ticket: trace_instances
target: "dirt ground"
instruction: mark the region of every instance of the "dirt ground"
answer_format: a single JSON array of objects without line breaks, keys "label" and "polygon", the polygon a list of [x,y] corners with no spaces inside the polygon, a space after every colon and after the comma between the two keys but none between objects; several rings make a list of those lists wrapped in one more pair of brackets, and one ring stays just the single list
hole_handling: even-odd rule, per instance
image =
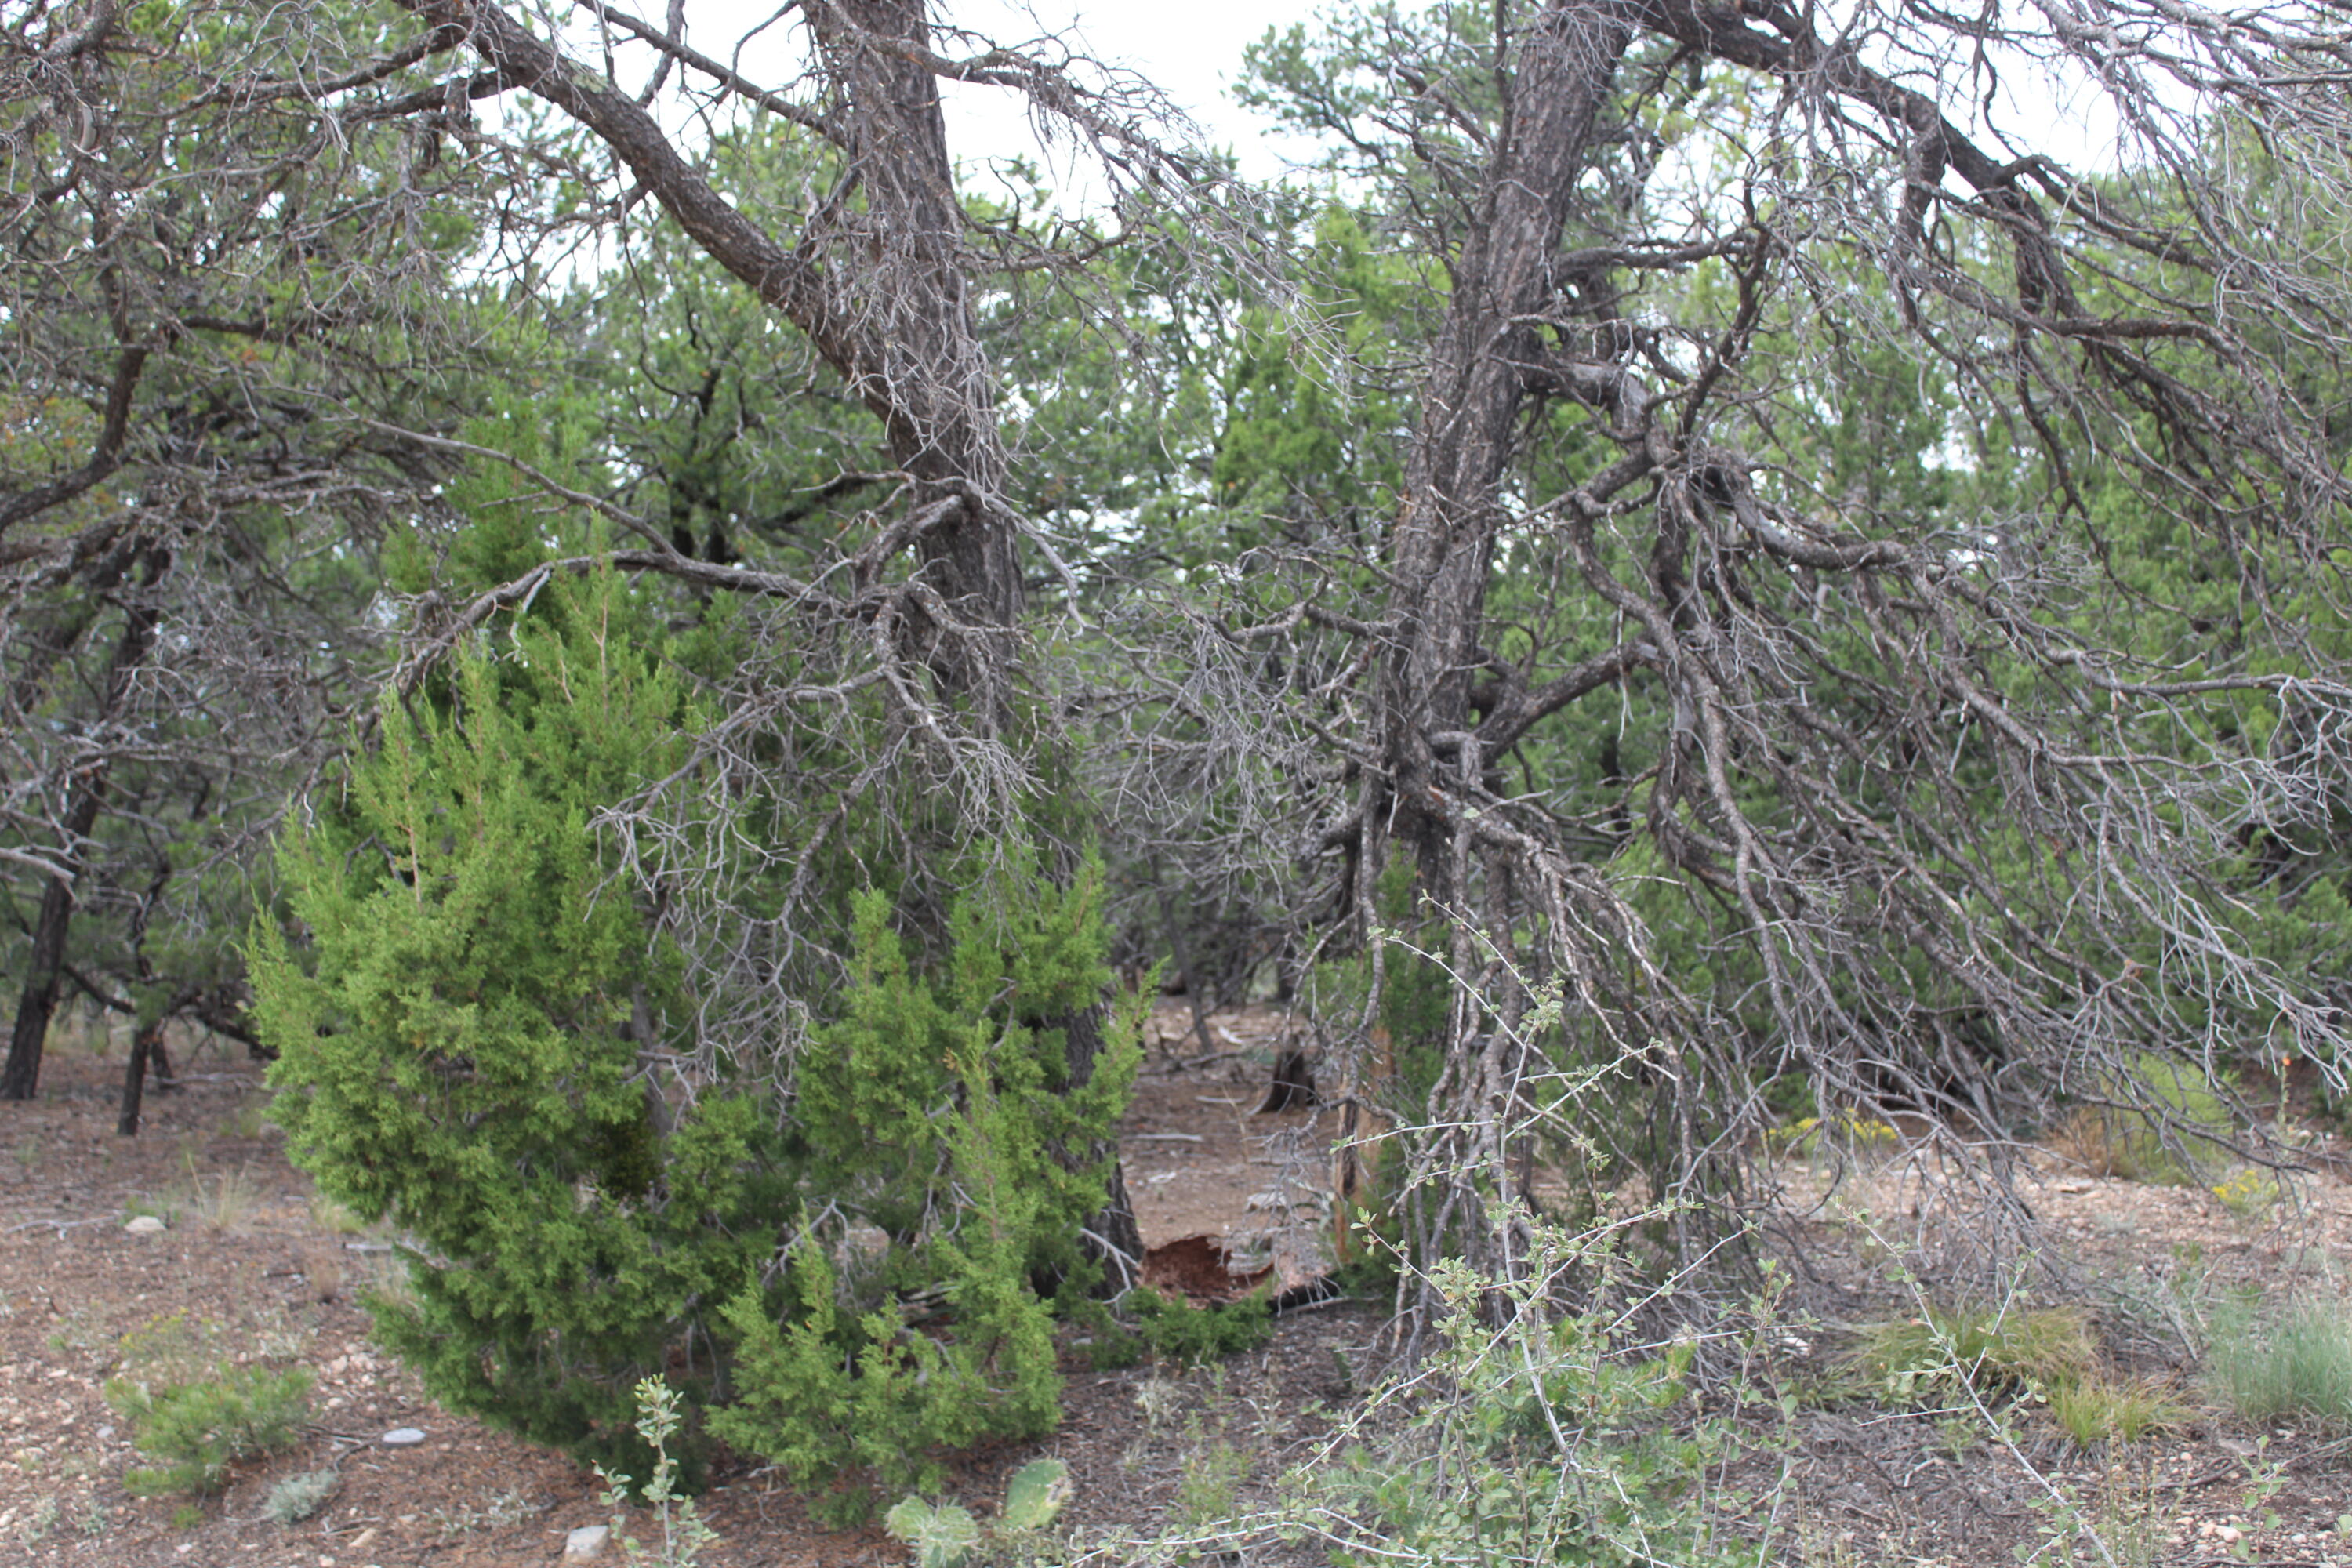
[{"label": "dirt ground", "polygon": [[[606,1521],[594,1478],[569,1461],[436,1409],[404,1371],[371,1347],[356,1295],[393,1262],[383,1239],[353,1231],[285,1160],[252,1063],[207,1052],[182,1064],[185,1087],[148,1100],[147,1129],[134,1140],[113,1131],[123,1041],[67,1036],[53,1043],[39,1100],[0,1115],[0,1563],[484,1568],[557,1564],[569,1531]],[[1803,1396],[1782,1421],[1743,1415],[1754,1449],[1718,1479],[1729,1523],[1778,1540],[1790,1563],[1992,1565],[2049,1539],[2062,1496],[2132,1546],[2120,1563],[2352,1566],[2352,1469],[2335,1434],[2245,1428],[2208,1411],[2110,1463],[2078,1450],[2029,1411],[2002,1439],[1945,1417]],[[1202,1522],[1249,1500],[1316,1448],[1353,1394],[1349,1371],[1376,1364],[1381,1306],[1341,1300],[1285,1317],[1265,1349],[1190,1373],[1148,1364],[1099,1374],[1071,1347],[1065,1426],[1045,1443],[982,1451],[959,1471],[957,1490],[982,1513],[1013,1468],[1042,1453],[1070,1463],[1076,1492],[1068,1522],[1085,1534]],[[2245,1285],[2272,1292],[2336,1280],[2352,1256],[2352,1187],[2323,1171],[2300,1208],[2238,1215],[2204,1191],[2095,1179],[2051,1160],[2026,1180],[2047,1291],[2091,1302],[2105,1350],[2128,1373],[2171,1385],[2194,1407],[2182,1303]],[[1328,1223],[1330,1111],[1254,1116],[1280,1019],[1263,1007],[1219,1012],[1206,1051],[1180,1005],[1157,1017],[1150,1061],[1122,1133],[1129,1190],[1148,1245],[1209,1234],[1290,1282],[1315,1273]],[[226,1493],[200,1505],[129,1496],[121,1478],[138,1458],[101,1390],[131,1336],[177,1316],[230,1359],[301,1365],[316,1376],[310,1418],[295,1450],[238,1469]],[[1792,1158],[1779,1170],[1801,1254],[1774,1373],[1798,1391],[1821,1386],[1854,1327],[1906,1310],[1893,1263],[1932,1270],[1939,1233],[1915,1168],[1894,1163],[1841,1175]],[[772,1473],[750,1465],[721,1473],[702,1508],[722,1540],[703,1560],[716,1568],[904,1563],[906,1551],[879,1532],[817,1530]],[[341,1486],[321,1513],[294,1527],[268,1521],[260,1507],[273,1481],[332,1467]],[[1265,1545],[1232,1559],[1267,1568],[1321,1561],[1310,1547]],[[387,1447],[384,1433],[420,1428],[421,1445]],[[161,1232],[125,1228],[140,1214],[164,1219]]]},{"label": "dirt ground", "polygon": [[[255,1064],[206,1052],[182,1065],[184,1088],[147,1097],[144,1130],[133,1140],[114,1132],[126,1041],[62,1029],[53,1038],[38,1100],[0,1112],[0,1563],[299,1565],[303,1568],[469,1568],[558,1563],[569,1531],[607,1521],[594,1477],[567,1460],[436,1408],[404,1370],[371,1346],[358,1294],[394,1264],[386,1242],[347,1231],[284,1157]],[[1266,1350],[1197,1373],[1146,1365],[1097,1374],[1073,1348],[1062,1429],[1045,1444],[977,1455],[958,1477],[982,1511],[1012,1470],[1042,1452],[1072,1465],[1076,1528],[1138,1528],[1250,1483],[1227,1457],[1245,1450],[1268,1481],[1321,1424],[1307,1412],[1329,1401],[1341,1355],[1368,1346],[1381,1324],[1370,1309],[1342,1301],[1289,1318]],[[1165,1020],[1125,1129],[1129,1186],[1148,1246],[1197,1234],[1220,1237],[1246,1267],[1277,1259],[1290,1280],[1309,1274],[1328,1204],[1312,1186],[1328,1174],[1328,1111],[1251,1117],[1265,1070],[1252,1060],[1278,1021],[1262,1009],[1218,1015],[1219,1060],[1180,1068],[1199,1045]],[[216,1339],[227,1361],[302,1365],[314,1374],[311,1419],[297,1449],[237,1469],[227,1491],[192,1514],[180,1500],[132,1498],[120,1484],[137,1454],[101,1392],[126,1339],[177,1316]],[[825,1531],[812,1525],[776,1476],[748,1467],[725,1475],[700,1505],[723,1542],[704,1558],[716,1568],[902,1563],[906,1550],[877,1531]],[[333,1467],[341,1485],[322,1513],[292,1528],[268,1521],[260,1506],[275,1480]],[[383,1435],[407,1426],[426,1434],[416,1447],[387,1447]],[[131,1233],[125,1223],[142,1213],[166,1218],[163,1232]]]},{"label": "dirt ground", "polygon": [[[2194,1321],[2200,1310],[2233,1295],[2276,1300],[2294,1291],[2340,1297],[2352,1255],[2352,1187],[2342,1180],[2344,1144],[2330,1137],[2309,1146],[2300,1203],[2229,1206],[2205,1187],[2153,1185],[2092,1176],[2061,1155],[2036,1155],[2016,1188],[2035,1225],[2008,1273],[2021,1283],[2010,1304],[2025,1310],[2063,1303],[2085,1306],[2113,1379],[2162,1392],[2181,1410],[2181,1423],[2109,1457],[2084,1452],[2031,1405],[1998,1436],[1976,1410],[1891,1412],[1849,1399],[1808,1400],[1791,1424],[1792,1447],[1749,1460],[1744,1473],[1759,1496],[1778,1475],[1796,1561],[1826,1564],[1979,1564],[2105,1561],[2087,1549],[2070,1558],[2042,1551],[2069,1509],[2097,1526],[2121,1565],[2264,1564],[2276,1568],[2352,1568],[2352,1468],[2344,1433],[2249,1426],[2212,1408],[2195,1382]],[[1834,1173],[1792,1159],[1780,1168],[1803,1259],[1790,1317],[1815,1342],[1791,1361],[1798,1386],[1836,1366],[1824,1358],[1863,1323],[1906,1316],[1944,1295],[1933,1283],[1939,1264],[1954,1268],[1954,1237],[1916,1167],[1895,1161],[1873,1170]],[[1908,1268],[1922,1283],[1898,1283]]]}]

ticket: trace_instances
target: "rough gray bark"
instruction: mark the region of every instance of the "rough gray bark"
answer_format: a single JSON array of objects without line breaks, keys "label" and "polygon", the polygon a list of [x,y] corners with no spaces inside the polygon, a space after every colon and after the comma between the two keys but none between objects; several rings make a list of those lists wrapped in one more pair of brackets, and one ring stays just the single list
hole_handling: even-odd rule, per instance
[{"label": "rough gray bark", "polygon": [[1453,837],[1440,778],[1473,728],[1473,686],[1487,661],[1480,647],[1485,595],[1494,570],[1501,485],[1517,452],[1517,429],[1528,393],[1526,366],[1539,359],[1541,325],[1564,283],[1562,238],[1579,176],[1589,165],[1591,139],[1633,32],[1618,5],[1565,0],[1547,8],[1516,53],[1507,117],[1460,253],[1451,266],[1452,291],[1422,387],[1419,428],[1407,468],[1402,512],[1392,531],[1389,624],[1398,629],[1380,681],[1380,735],[1391,804],[1377,802],[1368,819],[1393,814],[1396,833],[1417,858],[1423,891],[1444,902],[1454,898],[1448,847]]},{"label": "rough gray bark", "polygon": [[803,118],[849,159],[848,178],[866,196],[861,214],[840,202],[789,245],[740,211],[683,155],[644,106],[570,61],[496,5],[449,0],[406,0],[415,13],[461,37],[489,64],[500,82],[541,97],[597,135],[700,248],[791,321],[885,426],[893,458],[916,484],[894,544],[913,547],[922,565],[900,605],[919,650],[953,696],[968,700],[985,730],[1004,718],[1006,633],[1023,604],[1016,526],[1002,498],[1006,459],[994,421],[992,381],[973,325],[969,284],[955,256],[961,221],[930,58],[928,16],[919,0],[829,0],[807,13],[840,101],[830,112]]},{"label": "rough gray bark", "polygon": [[[993,374],[978,338],[969,282],[957,251],[963,221],[941,118],[937,79],[922,61],[931,51],[925,0],[831,0],[810,9],[810,21],[844,100],[842,143],[867,200],[863,213],[840,218],[852,249],[869,262],[842,281],[833,313],[858,323],[841,371],[884,422],[895,462],[916,479],[915,509],[941,509],[941,521],[917,540],[925,579],[937,587],[952,613],[992,629],[1012,626],[1024,600],[1014,524],[1003,500],[1007,461],[996,421]],[[954,678],[992,705],[1003,700],[1002,671],[989,667],[1011,654],[998,647],[989,660],[960,664]]]}]

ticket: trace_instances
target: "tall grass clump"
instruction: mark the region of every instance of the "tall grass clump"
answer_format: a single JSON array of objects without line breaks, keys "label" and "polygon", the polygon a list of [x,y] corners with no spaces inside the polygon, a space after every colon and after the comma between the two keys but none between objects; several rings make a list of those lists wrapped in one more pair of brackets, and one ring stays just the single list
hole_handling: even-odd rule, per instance
[{"label": "tall grass clump", "polygon": [[2242,1418],[2258,1424],[2284,1417],[2307,1418],[2338,1427],[2352,1426],[2352,1315],[2341,1302],[2299,1298],[2273,1315],[2262,1314],[2251,1300],[2240,1297],[2218,1310],[2210,1322],[2205,1375],[2214,1395]]},{"label": "tall grass clump", "polygon": [[2189,1411],[2162,1385],[2141,1380],[2096,1375],[2077,1382],[2057,1384],[2047,1391],[2051,1418],[2082,1448],[2094,1449],[2113,1439],[2130,1446],[2153,1434],[2177,1429],[2189,1420]]}]

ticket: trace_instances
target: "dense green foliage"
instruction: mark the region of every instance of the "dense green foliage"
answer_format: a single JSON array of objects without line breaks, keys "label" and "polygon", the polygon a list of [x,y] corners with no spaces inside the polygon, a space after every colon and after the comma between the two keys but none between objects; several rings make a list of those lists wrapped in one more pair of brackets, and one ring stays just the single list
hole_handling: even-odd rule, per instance
[{"label": "dense green foliage", "polygon": [[1139,1286],[1126,1299],[1145,1343],[1154,1355],[1188,1368],[1261,1347],[1271,1336],[1274,1329],[1269,1291],[1264,1287],[1236,1300],[1196,1305],[1179,1296],[1163,1295],[1148,1286]]},{"label": "dense green foliage", "polygon": [[[780,1318],[751,1286],[731,1298],[725,1317],[741,1342],[737,1402],[714,1418],[715,1430],[739,1447],[768,1455],[805,1487],[852,1466],[889,1490],[938,1485],[937,1452],[999,1436],[1035,1436],[1055,1424],[1059,1389],[1049,1307],[1036,1285],[1082,1289],[1093,1270],[1077,1251],[1078,1228],[1102,1204],[1108,1156],[1069,1158],[1103,1137],[1125,1102],[1139,1057],[1139,1032],[1131,1015],[1112,1028],[1085,1082],[1073,1082],[1065,1033],[1106,988],[1098,872],[1089,870],[1061,890],[1038,879],[1030,902],[1002,910],[968,900],[954,912],[951,953],[933,980],[916,973],[878,894],[859,900],[856,966],[842,1021],[824,1030],[799,1079],[800,1125],[813,1195],[855,1204],[869,1229],[850,1238],[837,1259],[827,1251],[828,1229],[803,1213],[786,1258],[787,1287],[799,1310]],[[857,1492],[832,1500],[832,1512],[861,1514],[867,1499]]]},{"label": "dense green foliage", "polygon": [[[1139,1021],[1101,1022],[1110,968],[1174,955],[1194,996],[1276,989],[1343,1129],[1343,1283],[1418,1310],[1402,1338],[1439,1362],[1396,1443],[1339,1483],[1360,1560],[1703,1563],[1753,1554],[1691,1521],[1725,1438],[1684,1397],[1699,1351],[1647,1321],[1716,1314],[1761,1209],[1758,1156],[1870,1154],[1925,1136],[1998,1173],[2030,1138],[2117,1175],[2205,1183],[2264,1134],[2237,1088],[2314,1059],[2340,1096],[2352,1000],[2352,619],[2344,609],[2352,434],[2340,111],[2162,72],[2013,16],[1964,24],[1864,5],[1835,43],[1755,8],[1359,5],[1253,50],[1242,96],[1324,147],[1328,183],[1233,192],[1219,161],[1147,146],[1148,96],[1048,59],[940,65],[946,30],[882,40],[799,13],[800,73],[775,95],[519,14],[569,66],[474,77],[496,26],[434,31],[407,7],[58,5],[3,20],[0,179],[0,958],[50,951],[26,994],[31,1046],[68,984],[142,1027],[194,1017],[277,1052],[278,1113],[325,1194],[404,1233],[409,1278],[374,1303],[379,1331],[446,1404],[670,1487],[723,1443],[769,1459],[833,1519],[940,1482],[949,1454],[1055,1424],[1057,1323],[1082,1311],[1111,1354],[1135,1341],[1088,1301]],[[2095,68],[2133,110],[2141,162],[2067,172],[2021,142],[1970,161],[1961,80],[2019,42]],[[1025,164],[933,209],[952,168],[924,70],[1008,87],[1116,168],[1116,213],[1065,219]],[[2008,1331],[1927,1315],[1869,1368],[1889,1392],[2031,1385]],[[136,1398],[157,1443],[217,1479],[194,1433],[253,1428],[288,1384],[226,1382]],[[1158,1354],[1189,1363],[1253,1346],[1272,1327],[1262,1299],[1202,1311],[1143,1290],[1123,1310]],[[2264,1379],[2327,1389],[2344,1357],[2297,1317]],[[2074,1368],[2078,1436],[2121,1399]],[[2253,1213],[2280,1194],[2259,1171],[2212,1190]],[[646,1388],[677,1389],[675,1428],[633,1419]]]},{"label": "dense green foliage", "polygon": [[[1049,1428],[1057,1415],[1048,1293],[1084,1283],[1076,1230],[1103,1202],[1108,1154],[1093,1154],[1125,1100],[1138,1054],[1132,1017],[1112,1027],[1076,1083],[1066,1033],[1108,989],[1097,870],[1055,886],[1033,861],[954,908],[935,967],[922,964],[896,931],[884,894],[857,901],[854,973],[832,1021],[801,1042],[700,1048],[679,958],[652,901],[620,886],[592,816],[678,767],[700,718],[640,605],[610,576],[552,586],[507,643],[464,655],[446,686],[405,708],[388,704],[342,797],[286,838],[278,860],[293,933],[265,926],[252,950],[259,1019],[293,1152],[331,1196],[369,1219],[392,1218],[412,1237],[410,1289],[376,1302],[378,1330],[443,1401],[540,1439],[646,1471],[632,1420],[636,1384],[666,1373],[730,1443],[772,1456],[812,1489],[875,1474],[893,1487],[921,1478],[938,1450]],[[690,1468],[702,1455],[699,1415],[680,1441]]]},{"label": "dense green foliage", "polygon": [[528,1435],[601,1451],[602,1435],[629,1431],[631,1386],[677,1350],[699,1387],[714,1377],[709,1310],[765,1258],[768,1239],[741,1222],[784,1202],[771,1119],[747,1088],[720,1080],[673,1106],[651,1064],[676,1042],[680,965],[637,900],[604,894],[607,869],[587,823],[595,808],[676,763],[691,721],[678,682],[627,639],[625,596],[606,579],[576,599],[560,593],[506,657],[463,659],[443,701],[383,711],[381,746],[354,767],[347,795],[289,837],[278,855],[288,906],[306,941],[264,927],[252,952],[260,1030],[281,1055],[271,1072],[293,1151],[330,1195],[368,1219],[394,1216],[416,1239],[412,1296],[379,1305],[379,1331],[454,1407],[484,1412]]},{"label": "dense green foliage", "polygon": [[307,1414],[310,1377],[305,1371],[249,1367],[184,1382],[124,1376],[110,1381],[105,1391],[109,1404],[130,1423],[140,1453],[158,1463],[127,1471],[122,1483],[133,1495],[211,1494],[224,1489],[231,1464],[291,1446]]}]

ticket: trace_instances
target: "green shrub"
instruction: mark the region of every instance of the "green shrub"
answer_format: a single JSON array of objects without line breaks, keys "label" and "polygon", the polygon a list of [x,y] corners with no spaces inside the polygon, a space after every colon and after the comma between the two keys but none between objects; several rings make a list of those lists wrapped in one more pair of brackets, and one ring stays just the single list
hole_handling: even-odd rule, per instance
[{"label": "green shrub", "polygon": [[442,1403],[593,1459],[644,1458],[631,1426],[633,1384],[716,1329],[710,1309],[768,1256],[759,1214],[787,1209],[771,1109],[740,1083],[714,1082],[675,1110],[645,1058],[685,1047],[682,963],[645,907],[616,888],[587,822],[593,811],[680,763],[696,718],[677,679],[624,634],[631,616],[617,584],[601,580],[576,595],[552,588],[504,660],[465,656],[435,700],[383,709],[379,749],[353,763],[348,789],[281,839],[276,858],[298,943],[274,924],[260,931],[251,952],[259,1035],[279,1053],[268,1075],[292,1158],[362,1224],[391,1220],[414,1237],[406,1297],[372,1300],[377,1332]]},{"label": "green shrub", "polygon": [[1202,1365],[1232,1354],[1256,1349],[1270,1338],[1274,1329],[1268,1291],[1263,1287],[1239,1300],[1196,1306],[1181,1297],[1163,1295],[1149,1287],[1138,1287],[1126,1299],[1146,1344],[1159,1357],[1190,1366]]},{"label": "green shrub", "polygon": [[1929,1307],[1924,1316],[1889,1321],[1867,1329],[1851,1360],[1881,1395],[1901,1404],[1946,1398],[1965,1389],[1979,1394],[2037,1392],[2082,1382],[2095,1365],[2095,1352],[2085,1314],[2074,1308],[2042,1309],[1967,1307],[1948,1309]]},{"label": "green shrub", "polygon": [[1220,1436],[1182,1458],[1171,1517],[1180,1530],[1189,1531],[1212,1531],[1226,1524],[1239,1510],[1241,1488],[1249,1477],[1250,1458],[1245,1451]]},{"label": "green shrub", "polygon": [[684,766],[702,716],[621,585],[601,577],[576,590],[551,584],[496,659],[468,652],[433,700],[383,710],[381,744],[278,850],[286,908],[252,944],[256,1009],[293,1157],[362,1222],[404,1228],[411,1290],[372,1300],[378,1332],[443,1404],[635,1476],[657,1463],[634,1418],[636,1386],[665,1375],[683,1401],[668,1452],[690,1489],[713,1436],[774,1461],[832,1517],[862,1517],[874,1482],[898,1490],[936,1479],[944,1450],[1046,1431],[1059,1416],[1050,1294],[1087,1278],[1077,1235],[1105,1199],[1112,1129],[1140,1059],[1139,1012],[1122,1013],[1075,1078],[1068,1030],[1093,1018],[1110,984],[1100,868],[1054,879],[1026,844],[994,842],[926,947],[901,936],[885,891],[855,900],[846,988],[805,1000],[824,1023],[803,1039],[710,1042],[697,1033],[684,962],[661,915],[588,826],[597,812]]},{"label": "green shrub", "polygon": [[2283,1417],[2310,1418],[2337,1428],[2352,1425],[2352,1317],[2340,1302],[2306,1299],[2293,1302],[2274,1316],[2264,1318],[2249,1300],[2228,1301],[2210,1320],[2204,1373],[2214,1393],[2242,1418],[2258,1424]]},{"label": "green shrub", "polygon": [[299,1369],[278,1372],[253,1368],[232,1371],[222,1377],[158,1384],[130,1377],[110,1380],[104,1391],[109,1404],[131,1426],[135,1444],[142,1454],[162,1463],[125,1473],[124,1487],[136,1495],[206,1494],[220,1490],[234,1462],[291,1446],[308,1409],[310,1374]]},{"label": "green shrub", "polygon": [[2216,1157],[2213,1141],[2228,1137],[2232,1124],[2230,1112],[2212,1084],[2191,1065],[2142,1052],[2124,1072],[2112,1075],[2099,1086],[2099,1098],[2107,1103],[2081,1107],[2066,1120],[2056,1141],[2063,1151],[2092,1173],[2154,1184],[2199,1185]]},{"label": "green shrub", "polygon": [[[1484,1278],[1451,1259],[1433,1272],[1448,1307],[1441,1345],[1429,1363],[1375,1397],[1364,1419],[1388,1428],[1339,1468],[1314,1479],[1328,1504],[1316,1517],[1349,1520],[1332,1561],[1359,1568],[1387,1563],[1575,1563],[1584,1568],[1631,1568],[1642,1564],[1755,1566],[1769,1559],[1769,1549],[1717,1535],[1704,1493],[1711,1468],[1728,1454],[1729,1427],[1687,1400],[1695,1348],[1686,1341],[1647,1349],[1623,1342],[1625,1316],[1600,1306],[1568,1311],[1544,1300],[1545,1279],[1508,1283]],[[1612,1261],[1603,1241],[1538,1228],[1538,1250],[1549,1270],[1606,1270]],[[1412,1413],[1391,1427],[1381,1407],[1410,1399]]]},{"label": "green shrub", "polygon": [[[1030,877],[1030,896],[992,916],[976,901],[960,905],[950,919],[950,949],[936,983],[916,971],[878,894],[858,900],[853,976],[840,1022],[822,1032],[797,1084],[814,1187],[856,1205],[880,1235],[880,1244],[827,1251],[806,1230],[789,1256],[782,1310],[751,1285],[731,1298],[724,1317],[740,1347],[736,1403],[713,1415],[713,1429],[729,1442],[772,1459],[805,1489],[859,1476],[887,1490],[936,1489],[946,1474],[938,1454],[992,1438],[1038,1436],[1057,1422],[1059,1386],[1050,1308],[1037,1284],[1091,1274],[1075,1244],[1080,1226],[1103,1204],[1109,1157],[1076,1162],[1068,1153],[1101,1143],[1124,1105],[1140,1058],[1140,1013],[1132,1005],[1117,1021],[1084,1083],[1072,1082],[1062,1023],[1108,987],[1099,868],[1091,867],[1065,892]],[[859,1485],[813,1501],[827,1518],[863,1518],[872,1493]],[[909,1315],[935,1315],[953,1329],[914,1331]]]}]

